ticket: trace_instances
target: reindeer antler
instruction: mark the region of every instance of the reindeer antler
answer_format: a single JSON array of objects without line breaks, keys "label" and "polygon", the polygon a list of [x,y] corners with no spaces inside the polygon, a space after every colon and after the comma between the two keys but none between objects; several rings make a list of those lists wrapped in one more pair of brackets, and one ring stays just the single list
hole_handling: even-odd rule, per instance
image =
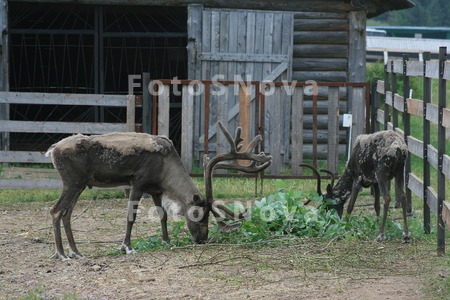
[{"label": "reindeer antler", "polygon": [[[224,220],[236,220],[244,218],[247,212],[247,211],[242,212],[236,216],[235,213],[222,204],[214,203],[212,184],[212,174],[214,169],[233,169],[248,173],[256,173],[262,171],[270,165],[273,156],[267,155],[263,152],[256,154],[255,151],[256,146],[261,142],[262,138],[259,134],[252,140],[244,151],[240,151],[242,147],[241,129],[239,126],[236,130],[234,139],[219,120],[218,125],[225,136],[230,145],[230,152],[217,155],[211,159],[205,154],[204,157],[204,174],[206,197],[211,206],[211,211],[217,220],[220,216],[219,212],[215,211],[216,208],[223,212],[228,217]],[[245,165],[239,164],[242,160],[250,162]],[[224,224],[218,219],[219,226]]]}]

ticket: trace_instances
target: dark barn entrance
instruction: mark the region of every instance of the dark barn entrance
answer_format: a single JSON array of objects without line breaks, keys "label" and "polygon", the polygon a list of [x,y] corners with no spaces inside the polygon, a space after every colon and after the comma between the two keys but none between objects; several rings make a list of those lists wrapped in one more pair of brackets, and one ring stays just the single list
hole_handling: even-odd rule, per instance
[{"label": "dark barn entrance", "polygon": [[[10,91],[25,92],[67,93],[88,94],[128,94],[128,75],[140,75],[144,72],[149,72],[151,78],[172,78],[187,79],[187,56],[186,51],[187,37],[187,7],[117,6],[109,6],[25,3],[9,2],[10,36]],[[60,105],[54,106],[24,105],[10,105],[10,120],[96,122],[100,121],[113,122],[125,122],[125,109],[117,108],[102,108]],[[58,134],[11,133],[10,150],[44,150],[64,135]],[[181,107],[172,102],[171,123],[181,119]],[[179,140],[177,129],[170,138]],[[140,122],[142,113],[138,111],[136,121]],[[142,94],[141,90],[135,89],[134,94]]]}]

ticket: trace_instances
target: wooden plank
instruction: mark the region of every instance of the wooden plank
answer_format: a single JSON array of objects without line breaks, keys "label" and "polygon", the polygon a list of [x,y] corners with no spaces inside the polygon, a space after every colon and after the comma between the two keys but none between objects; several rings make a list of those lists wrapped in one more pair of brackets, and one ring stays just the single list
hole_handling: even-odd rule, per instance
[{"label": "wooden plank", "polygon": [[445,224],[446,224],[448,229],[450,229],[450,203],[446,201],[443,201],[442,218]]},{"label": "wooden plank", "polygon": [[189,173],[193,172],[192,171],[193,159],[193,143],[194,135],[193,137],[194,127],[194,93],[192,85],[185,86],[182,87],[182,117],[181,151],[181,159],[184,166]]},{"label": "wooden plank", "polygon": [[59,179],[45,179],[41,178],[39,179],[4,179],[0,180],[0,189],[62,189],[62,181]]},{"label": "wooden plank", "polygon": [[294,44],[301,44],[299,43],[308,44],[347,44],[349,40],[349,36],[347,31],[320,31],[315,30],[311,31],[295,31],[293,37]]},{"label": "wooden plank", "polygon": [[385,99],[385,103],[389,105],[390,106],[394,105],[393,104],[393,100],[392,93],[391,91],[386,91]]},{"label": "wooden plank", "polygon": [[73,133],[96,134],[103,134],[113,132],[127,132],[127,125],[118,123],[91,123],[69,122],[54,122],[32,121],[10,121],[0,120],[0,127],[2,131],[9,132],[41,133]]},{"label": "wooden plank", "polygon": [[413,154],[421,158],[423,158],[424,153],[423,148],[423,142],[416,138],[411,136],[408,136],[407,139],[408,151]]},{"label": "wooden plank", "polygon": [[[347,20],[347,13],[337,12],[328,12],[322,11],[318,12],[306,11],[296,11],[294,14],[294,18],[297,19],[312,19],[310,20],[318,19],[318,21],[320,21],[326,19],[328,19],[324,21],[328,21],[335,19],[342,19]],[[327,23],[323,22],[325,23],[323,24],[329,24]],[[346,21],[343,23],[347,23]]]},{"label": "wooden plank", "polygon": [[305,16],[301,18],[298,17],[298,13],[296,11],[295,15],[294,24],[294,31],[301,31],[303,30],[308,31],[319,31],[323,30],[332,31],[330,30],[337,31],[348,31],[348,20],[345,18],[336,19],[338,18],[322,18],[312,19]]},{"label": "wooden plank", "polygon": [[401,60],[394,60],[393,63],[393,73],[398,74],[403,74],[403,61]]},{"label": "wooden plank", "polygon": [[32,151],[1,151],[0,154],[0,162],[17,163],[51,163],[51,158],[44,155],[46,154],[42,152]]},{"label": "wooden plank", "polygon": [[200,47],[203,43],[202,37],[203,15],[203,5],[193,4],[188,5],[187,35],[187,43],[188,69],[188,78],[193,79],[201,79],[201,63],[196,57]]},{"label": "wooden plank", "polygon": [[434,60],[432,61],[427,61],[426,65],[426,69],[425,76],[429,78],[439,79],[439,61]]},{"label": "wooden plank", "polygon": [[379,124],[384,124],[384,110],[380,109],[379,109],[377,111],[377,122],[381,123]]},{"label": "wooden plank", "polygon": [[283,118],[282,111],[282,103],[280,95],[281,90],[277,89],[274,94],[275,95],[265,97],[266,103],[265,107],[266,109],[266,116],[268,116],[268,122],[265,123],[268,128],[268,140],[270,152],[273,158],[272,162],[270,166],[270,175],[278,175],[281,173],[282,165],[282,122]]},{"label": "wooden plank", "polygon": [[427,155],[428,159],[427,159],[431,166],[433,166],[437,171],[438,167],[438,153],[437,149],[433,146],[431,145],[427,145]]},{"label": "wooden plank", "polygon": [[278,54],[264,54],[228,53],[221,52],[219,53],[209,53],[206,52],[198,54],[198,58],[205,61],[240,62],[244,61],[247,62],[266,62],[277,63],[289,61],[288,55]]},{"label": "wooden plank", "polygon": [[424,65],[423,61],[407,61],[407,66],[406,75],[409,76],[418,76],[422,77],[423,75],[423,71]]},{"label": "wooden plank", "polygon": [[295,58],[293,61],[293,71],[345,71],[348,65],[347,59],[343,58]]},{"label": "wooden plank", "polygon": [[394,108],[400,112],[404,112],[404,100],[403,96],[396,93],[394,95]]},{"label": "wooden plank", "polygon": [[[250,117],[250,111],[251,89],[249,86],[244,85],[240,86],[239,93],[239,125],[242,129],[241,133],[243,149],[247,148],[250,142],[250,132],[251,128]],[[247,163],[244,160],[242,163],[243,164]]]},{"label": "wooden plank", "polygon": [[164,85],[160,94],[158,98],[158,134],[161,135],[169,136],[169,130],[170,118],[169,114],[170,108],[170,86],[168,85]]},{"label": "wooden plank", "polygon": [[329,133],[328,142],[328,157],[327,161],[328,163],[327,168],[335,174],[339,173],[338,172],[339,160],[338,154],[339,146],[339,94],[339,88],[335,87],[329,87],[329,97],[328,101],[329,105],[328,116],[328,129]]},{"label": "wooden plank", "polygon": [[292,115],[291,119],[292,125],[292,144],[291,149],[292,161],[291,165],[292,169],[292,175],[300,175],[300,169],[299,165],[303,162],[303,135],[304,137],[303,126],[304,121],[303,118],[304,114],[303,107],[303,102],[304,98],[303,91],[303,87],[298,87],[294,89],[294,94],[292,98]]},{"label": "wooden plank", "polygon": [[446,128],[450,128],[450,109],[448,108],[443,108],[443,115],[442,126]]},{"label": "wooden plank", "polygon": [[450,61],[446,61],[444,67],[444,71],[443,78],[447,80],[450,80]]},{"label": "wooden plank", "polygon": [[410,114],[418,116],[423,117],[423,101],[418,99],[407,98],[407,112]]},{"label": "wooden plank", "polygon": [[386,131],[387,130],[393,130],[394,129],[393,124],[392,122],[388,122],[387,125]]},{"label": "wooden plank", "polygon": [[442,173],[447,177],[445,178],[450,179],[450,156],[446,154],[444,154],[443,157],[443,162]]},{"label": "wooden plank", "polygon": [[351,90],[351,98],[350,96],[351,101],[352,123],[351,140],[352,138],[352,146],[358,135],[365,134],[365,114],[366,110],[365,103],[366,105],[365,96],[365,87],[353,87]]},{"label": "wooden plank", "polygon": [[423,181],[413,173],[410,173],[408,177],[408,189],[409,189],[417,196],[421,199],[423,200],[424,195],[423,190],[424,186],[423,185]]},{"label": "wooden plank", "polygon": [[55,105],[75,105],[98,106],[125,107],[127,106],[127,95],[110,95],[88,94],[69,94],[47,93],[34,93],[12,92],[0,92],[0,103],[17,104]]},{"label": "wooden plank", "polygon": [[135,109],[136,97],[133,95],[127,95],[127,114],[126,121],[127,131],[130,132],[134,132],[136,131],[135,124]]},{"label": "wooden plank", "polygon": [[431,122],[435,124],[438,124],[439,116],[439,109],[437,105],[429,103],[427,103],[426,107],[426,119]]},{"label": "wooden plank", "polygon": [[386,93],[385,92],[385,82],[381,80],[378,80],[377,83],[377,85],[376,89],[377,93],[382,94]]},{"label": "wooden plank", "polygon": [[293,49],[293,57],[296,58],[348,58],[348,45],[326,45],[304,44],[294,44]]},{"label": "wooden plank", "polygon": [[293,71],[293,80],[300,81],[305,81],[312,80],[316,81],[337,82],[345,82],[347,77],[347,72],[343,71],[316,71],[312,72],[310,71],[303,72],[305,71]]},{"label": "wooden plank", "polygon": [[438,215],[437,198],[437,194],[431,186],[428,186],[427,189],[427,203],[430,208],[430,212],[431,210],[436,216]]}]

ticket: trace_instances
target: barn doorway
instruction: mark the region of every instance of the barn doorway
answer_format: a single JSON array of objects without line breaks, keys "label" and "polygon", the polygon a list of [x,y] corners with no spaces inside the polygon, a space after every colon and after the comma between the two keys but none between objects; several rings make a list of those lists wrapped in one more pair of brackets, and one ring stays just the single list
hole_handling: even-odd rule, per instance
[{"label": "barn doorway", "polygon": [[[104,6],[71,4],[10,2],[9,6],[10,38],[10,69],[9,79],[10,91],[25,92],[67,93],[88,94],[128,94],[128,75],[139,75],[149,71],[151,78],[187,78],[187,56],[186,51],[187,37],[187,7],[126,6]],[[47,121],[106,122],[124,122],[126,115],[125,109],[111,107],[102,109],[89,107],[60,105],[55,106],[25,105],[10,105],[10,120]],[[44,150],[50,145],[64,136],[58,134],[10,133],[10,150]],[[173,105],[173,117],[175,121],[181,113],[181,105],[177,105],[175,98]],[[139,118],[143,113],[138,112],[136,122],[142,122]],[[143,91],[133,90],[137,95]]]}]

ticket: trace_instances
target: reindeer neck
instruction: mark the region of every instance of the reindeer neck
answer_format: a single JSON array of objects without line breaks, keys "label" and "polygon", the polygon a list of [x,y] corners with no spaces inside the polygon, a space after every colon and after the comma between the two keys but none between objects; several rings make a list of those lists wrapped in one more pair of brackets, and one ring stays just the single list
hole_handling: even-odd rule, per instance
[{"label": "reindeer neck", "polygon": [[350,171],[347,167],[337,183],[333,189],[333,197],[335,198],[339,198],[341,203],[346,203],[346,202],[349,198],[351,194],[353,183],[353,179]]}]

